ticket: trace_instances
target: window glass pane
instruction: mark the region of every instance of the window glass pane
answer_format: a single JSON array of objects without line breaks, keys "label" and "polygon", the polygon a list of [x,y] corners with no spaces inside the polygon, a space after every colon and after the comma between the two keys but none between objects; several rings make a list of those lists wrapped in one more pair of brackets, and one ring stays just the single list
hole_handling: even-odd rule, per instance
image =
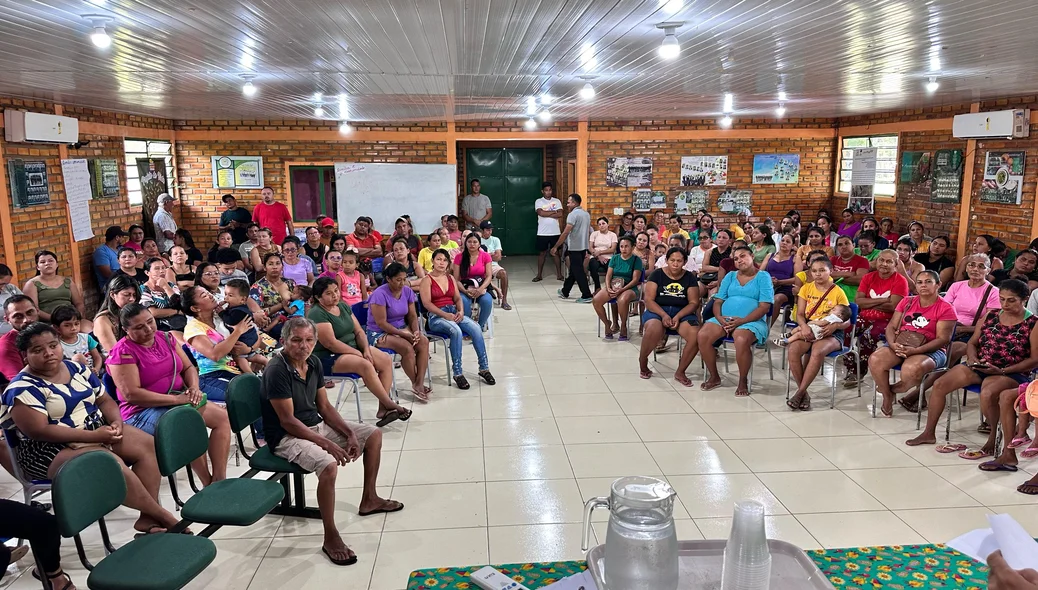
[{"label": "window glass pane", "polygon": [[894,184],[881,184],[877,183],[874,188],[874,194],[882,196],[894,196],[896,188]]},{"label": "window glass pane", "polygon": [[130,205],[141,205],[143,201],[142,193],[138,191],[136,192],[128,192],[128,199]]},{"label": "window glass pane", "polygon": [[895,174],[892,172],[877,172],[876,177],[876,184],[885,183],[895,183]]},{"label": "window glass pane", "polygon": [[875,136],[870,138],[872,147],[896,147],[898,138],[895,134],[890,136]]},{"label": "window glass pane", "polygon": [[850,181],[852,173],[850,170],[842,170],[840,174],[840,177],[841,181]]},{"label": "window glass pane", "polygon": [[894,171],[896,168],[896,160],[877,160],[877,170],[882,171]]},{"label": "window glass pane", "polygon": [[869,139],[866,137],[862,137],[858,138],[844,138],[843,143],[844,148],[869,147]]},{"label": "window glass pane", "polygon": [[850,191],[851,186],[849,181],[845,182],[841,182],[839,185],[839,192],[841,192],[846,193]]},{"label": "window glass pane", "polygon": [[143,140],[133,140],[127,139],[124,143],[124,150],[128,153],[134,152],[139,153],[147,153],[147,142]]},{"label": "window glass pane", "polygon": [[167,142],[148,142],[148,151],[149,155],[156,156],[169,155],[171,148],[171,144]]},{"label": "window glass pane", "polygon": [[337,220],[338,218],[337,214],[335,186],[335,176],[333,167],[322,168],[324,198],[323,203],[323,208],[324,214]]},{"label": "window glass pane", "polygon": [[842,159],[849,162],[853,159],[854,153],[854,149],[842,149]]},{"label": "window glass pane", "polygon": [[140,182],[138,178],[127,178],[127,190],[130,192],[135,192],[140,193],[141,189]]},{"label": "window glass pane", "polygon": [[126,164],[127,175],[139,176],[136,165],[136,159],[139,157],[145,157],[145,154],[133,154],[127,153],[125,158]]},{"label": "window glass pane", "polygon": [[877,160],[895,160],[897,156],[897,148],[881,148],[877,150]]}]

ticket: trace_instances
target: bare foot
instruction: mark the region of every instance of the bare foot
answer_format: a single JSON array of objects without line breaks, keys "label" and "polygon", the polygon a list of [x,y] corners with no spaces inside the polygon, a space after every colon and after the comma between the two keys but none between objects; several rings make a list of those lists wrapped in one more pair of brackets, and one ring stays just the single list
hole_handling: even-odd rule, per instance
[{"label": "bare foot", "polygon": [[741,385],[737,387],[735,394],[736,397],[745,397],[750,395],[748,387]]},{"label": "bare foot", "polygon": [[929,437],[924,434],[920,434],[920,435],[916,437],[905,442],[906,445],[911,446],[916,446],[929,445],[936,444],[936,437],[931,436]]},{"label": "bare foot", "polygon": [[344,543],[337,533],[333,539],[326,538],[322,548],[322,550],[335,565],[350,565],[357,562],[357,555]]},{"label": "bare foot", "polygon": [[693,383],[684,373],[676,372],[674,375],[674,379],[681,384],[686,387],[692,387]]},{"label": "bare foot", "polygon": [[713,377],[708,380],[704,382],[700,385],[701,390],[708,391],[716,388],[721,385],[721,379],[718,377]]}]

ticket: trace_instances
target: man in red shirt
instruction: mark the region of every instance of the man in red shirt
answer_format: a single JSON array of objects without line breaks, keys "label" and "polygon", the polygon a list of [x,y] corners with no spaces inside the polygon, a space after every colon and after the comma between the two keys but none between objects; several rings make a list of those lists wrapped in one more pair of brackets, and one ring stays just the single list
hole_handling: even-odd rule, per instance
[{"label": "man in red shirt", "polygon": [[19,332],[29,325],[37,321],[38,317],[38,312],[35,304],[30,297],[19,294],[11,297],[4,303],[5,320],[14,328],[0,337],[0,373],[9,381],[24,368],[25,364],[15,342]]},{"label": "man in red shirt", "polygon": [[291,214],[285,204],[274,201],[274,191],[269,187],[264,187],[261,192],[262,202],[255,206],[252,216],[252,220],[261,226],[270,229],[271,233],[272,243],[280,246],[287,235],[294,235],[294,227]]},{"label": "man in red shirt", "polygon": [[354,232],[346,235],[347,244],[357,249],[358,253],[362,260],[370,260],[374,258],[380,258],[384,255],[381,245],[371,229],[371,219],[362,215],[356,219]]}]

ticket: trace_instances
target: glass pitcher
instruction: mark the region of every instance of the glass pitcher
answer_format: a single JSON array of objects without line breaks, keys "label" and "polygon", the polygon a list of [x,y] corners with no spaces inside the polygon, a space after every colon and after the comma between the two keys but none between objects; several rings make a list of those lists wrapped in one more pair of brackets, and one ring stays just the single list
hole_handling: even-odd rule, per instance
[{"label": "glass pitcher", "polygon": [[669,484],[659,479],[643,476],[627,476],[612,482],[610,497],[597,497],[589,499],[585,505],[582,550],[587,551],[590,539],[592,511],[599,506],[607,506],[611,512],[606,535],[603,566],[605,586],[602,590],[676,590],[678,583],[678,559],[676,531],[673,516],[675,492]]}]

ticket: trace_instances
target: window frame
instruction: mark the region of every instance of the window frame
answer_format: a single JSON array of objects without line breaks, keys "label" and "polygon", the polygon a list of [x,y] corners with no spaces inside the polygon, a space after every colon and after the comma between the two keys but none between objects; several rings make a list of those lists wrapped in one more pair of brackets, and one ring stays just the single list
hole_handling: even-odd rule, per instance
[{"label": "window frame", "polygon": [[[847,195],[850,190],[842,190],[844,172],[850,173],[852,169],[853,158],[844,158],[844,151],[852,150],[856,147],[876,147],[882,149],[894,149],[895,153],[892,159],[885,158],[881,160],[877,157],[877,173],[893,173],[893,183],[877,183],[881,184],[893,184],[893,191],[889,194],[876,192],[875,196],[876,200],[896,200],[898,188],[898,178],[901,143],[900,133],[884,133],[886,134],[843,136],[839,136],[839,163],[835,172],[835,194]],[[892,146],[872,145],[872,140],[877,138],[894,138],[896,144]],[[867,140],[867,145],[846,147],[847,140],[863,140]],[[879,161],[888,162],[893,162],[893,168],[889,170],[879,170]]]},{"label": "window frame", "polygon": [[[171,140],[126,137],[123,140],[123,160],[125,172],[126,189],[129,206],[143,206],[143,196],[139,186],[139,173],[136,166],[136,159],[141,157],[148,158],[163,158],[166,168],[167,182],[169,190],[173,191],[175,178],[173,144]],[[128,142],[145,142],[145,152],[135,151],[130,151],[127,146]],[[166,151],[155,150],[153,153],[152,144],[161,145],[167,147]],[[131,180],[137,181],[138,189],[130,189]],[[130,160],[131,155],[134,161],[131,166]]]}]

